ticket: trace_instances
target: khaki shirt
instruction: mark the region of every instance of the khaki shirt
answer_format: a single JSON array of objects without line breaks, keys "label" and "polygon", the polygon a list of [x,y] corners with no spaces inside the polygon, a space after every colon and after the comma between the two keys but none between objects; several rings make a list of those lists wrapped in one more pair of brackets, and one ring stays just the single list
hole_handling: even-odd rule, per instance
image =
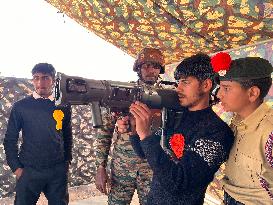
[{"label": "khaki shirt", "polygon": [[[261,185],[259,180],[261,177],[266,180],[269,186],[269,191],[273,194],[273,169],[266,158],[265,152],[266,152],[265,148],[266,144],[270,142],[269,137],[270,134],[273,130],[273,109],[269,107],[264,103],[263,103],[249,116],[244,120],[239,120],[237,115],[235,116],[231,123],[231,128],[233,129],[235,136],[235,141],[230,153],[229,158],[226,164],[225,175],[224,179],[222,181],[224,190],[232,197],[236,200],[247,205],[266,205],[273,204],[273,200],[269,196],[267,192]],[[268,156],[272,156],[272,149]],[[271,148],[272,146],[272,140],[271,142]]]}]

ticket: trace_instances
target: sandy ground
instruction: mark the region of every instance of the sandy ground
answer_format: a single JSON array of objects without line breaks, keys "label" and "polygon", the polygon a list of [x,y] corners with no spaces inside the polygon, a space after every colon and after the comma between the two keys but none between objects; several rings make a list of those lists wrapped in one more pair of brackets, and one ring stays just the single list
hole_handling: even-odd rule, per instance
[{"label": "sandy ground", "polygon": [[[73,205],[107,205],[107,196],[103,195],[98,191],[96,189],[94,185],[82,185],[84,186],[74,187],[69,189],[70,204]],[[0,199],[0,204],[3,205],[13,205],[14,199],[14,197],[10,198],[8,198]],[[44,195],[42,193],[37,204],[38,205],[47,205],[48,203]],[[139,204],[137,194],[135,194],[133,199],[131,205],[135,205]]]},{"label": "sandy ground", "polygon": [[[96,189],[94,185],[84,185],[77,187],[69,188],[70,200],[70,205],[107,205],[107,196],[103,195]],[[204,205],[220,205],[220,201],[215,201],[214,199],[207,195],[205,199],[205,201]],[[8,198],[0,199],[0,205],[13,205],[14,200],[13,196],[12,198]],[[47,205],[48,203],[44,195],[42,193],[37,204],[38,205]],[[131,205],[139,205],[139,201],[136,192],[131,203]]]}]

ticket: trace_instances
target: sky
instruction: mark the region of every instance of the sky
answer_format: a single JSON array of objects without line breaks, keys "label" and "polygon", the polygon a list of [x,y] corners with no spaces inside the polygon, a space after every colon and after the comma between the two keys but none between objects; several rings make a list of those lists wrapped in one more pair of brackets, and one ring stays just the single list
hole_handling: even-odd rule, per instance
[{"label": "sky", "polygon": [[111,44],[105,41],[81,26],[65,15],[64,18],[62,13],[58,13],[58,10],[43,0],[0,0],[0,58],[0,75],[7,77],[31,78],[31,70],[35,64],[43,62],[51,63],[55,67],[57,71],[70,75],[83,77],[93,79],[125,81],[136,80],[138,76],[132,70],[134,59],[130,56]]}]

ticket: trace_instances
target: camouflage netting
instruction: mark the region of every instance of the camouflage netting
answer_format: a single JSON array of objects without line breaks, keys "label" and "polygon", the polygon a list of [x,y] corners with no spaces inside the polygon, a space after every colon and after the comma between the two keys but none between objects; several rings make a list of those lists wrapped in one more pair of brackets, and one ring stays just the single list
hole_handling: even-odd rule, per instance
[{"label": "camouflage netting", "polygon": [[[267,59],[273,66],[273,39],[253,45],[248,45],[238,48],[239,49],[225,50],[231,55],[232,59],[235,59],[249,56],[256,57],[261,57]],[[214,180],[210,185],[207,190],[207,194],[213,198],[218,203],[220,203],[222,198],[223,198],[223,192],[221,188],[220,181],[220,180],[223,176],[223,174],[224,166],[222,166],[219,171],[215,174],[215,178]],[[213,107],[213,109],[225,122],[229,123],[231,118],[232,114],[224,111],[222,107],[218,105],[217,105]],[[175,63],[167,66],[166,67],[166,71],[163,77],[168,80],[173,80],[173,74],[176,67],[179,63]],[[269,106],[273,106],[273,86],[271,86],[271,88],[268,94],[265,99],[267,103]],[[273,80],[273,72],[271,76]]]},{"label": "camouflage netting", "polygon": [[[73,147],[73,159],[70,168],[69,183],[70,187],[93,183],[94,182],[95,168],[94,150],[93,147],[95,131],[91,125],[91,111],[89,106],[72,106]],[[13,103],[32,93],[32,85],[30,81],[25,79],[7,78],[0,78],[0,106],[1,104],[0,113],[0,162],[3,166],[0,166],[0,198],[8,197],[13,195],[15,184],[15,178],[6,163],[3,145],[3,141],[6,130],[7,123],[10,111]],[[216,178],[209,188],[209,194],[220,201],[222,193],[219,182],[218,180],[222,177],[221,170],[216,176]],[[215,107],[214,109],[225,121],[229,118],[231,114],[225,113],[220,107]],[[269,100],[272,100],[272,96],[269,96]]]},{"label": "camouflage netting", "polygon": [[[73,137],[73,158],[72,163],[70,169],[70,173],[69,178],[70,186],[75,186],[92,183],[94,180],[95,165],[94,158],[94,151],[93,147],[95,130],[92,127],[90,122],[91,116],[90,106],[72,106],[72,115]],[[7,123],[9,116],[10,111],[13,103],[19,100],[32,93],[32,85],[30,81],[25,79],[7,78],[0,78],[0,106],[1,104],[0,113],[0,162],[2,166],[0,166],[0,198],[7,197],[13,195],[14,188],[15,184],[15,178],[6,163],[3,145],[3,141],[6,130]]]},{"label": "camouflage netting", "polygon": [[134,57],[143,47],[156,47],[162,49],[166,64],[177,62],[200,51],[207,53],[212,53],[224,50],[237,48],[241,46],[253,44],[273,38],[273,4],[272,0],[227,0],[223,1],[217,0],[102,0],[45,0],[49,3],[87,29],[103,39],[119,48]]},{"label": "camouflage netting", "polygon": [[[73,160],[70,169],[70,186],[77,186],[94,182],[95,167],[94,152],[93,146],[95,130],[91,127],[91,111],[89,106],[73,106],[72,111],[73,141],[74,145],[73,150]],[[32,93],[32,86],[30,81],[25,79],[7,78],[0,78],[0,155],[0,163],[4,166],[0,166],[0,198],[1,198],[13,195],[15,183],[15,179],[5,161],[5,158],[3,146],[3,140],[6,129],[7,122],[12,104],[22,98]],[[228,51],[233,58],[249,56],[257,56],[265,58],[273,64],[273,40],[271,40],[260,44],[243,47],[237,50]],[[216,175],[216,177],[209,187],[207,193],[217,201],[221,201],[223,193],[220,187],[219,180],[223,177],[222,172],[224,168],[223,166]],[[215,106],[214,111],[225,121],[229,121],[231,114],[224,112],[220,106]],[[164,79],[168,80],[172,80],[172,74],[174,69],[177,64],[174,64],[167,66],[165,76],[164,74]],[[272,86],[266,99],[269,105],[273,107],[273,86]]]},{"label": "camouflage netting", "polygon": [[[234,59],[246,57],[259,57],[267,59],[273,66],[273,39],[270,39],[270,40],[256,44],[252,45],[248,45],[241,47],[237,49],[228,50],[224,51],[227,52],[231,55],[232,59]],[[176,67],[179,63],[180,62],[176,63],[175,63],[167,65],[165,71],[163,78],[170,81],[173,81],[173,74]],[[266,98],[267,101],[270,106],[273,106],[273,88],[272,86]],[[220,117],[224,118],[226,117],[222,116]],[[221,111],[220,116],[222,112],[223,114],[223,111]],[[272,76],[273,78],[273,74],[272,72]]]}]

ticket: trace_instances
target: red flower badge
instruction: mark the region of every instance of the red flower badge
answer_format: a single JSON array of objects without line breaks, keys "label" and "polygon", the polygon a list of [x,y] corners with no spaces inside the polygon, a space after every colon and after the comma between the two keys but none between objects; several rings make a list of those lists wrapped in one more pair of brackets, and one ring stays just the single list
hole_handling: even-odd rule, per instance
[{"label": "red flower badge", "polygon": [[178,159],[180,159],[183,155],[183,153],[185,145],[185,140],[183,135],[181,134],[173,134],[171,137],[169,142],[172,149],[172,150]]},{"label": "red flower badge", "polygon": [[231,60],[232,62],[230,55],[228,53],[220,52],[218,53],[212,57],[211,58],[211,64],[213,68],[214,72],[218,73],[220,76],[224,76],[226,73],[230,68]]}]

